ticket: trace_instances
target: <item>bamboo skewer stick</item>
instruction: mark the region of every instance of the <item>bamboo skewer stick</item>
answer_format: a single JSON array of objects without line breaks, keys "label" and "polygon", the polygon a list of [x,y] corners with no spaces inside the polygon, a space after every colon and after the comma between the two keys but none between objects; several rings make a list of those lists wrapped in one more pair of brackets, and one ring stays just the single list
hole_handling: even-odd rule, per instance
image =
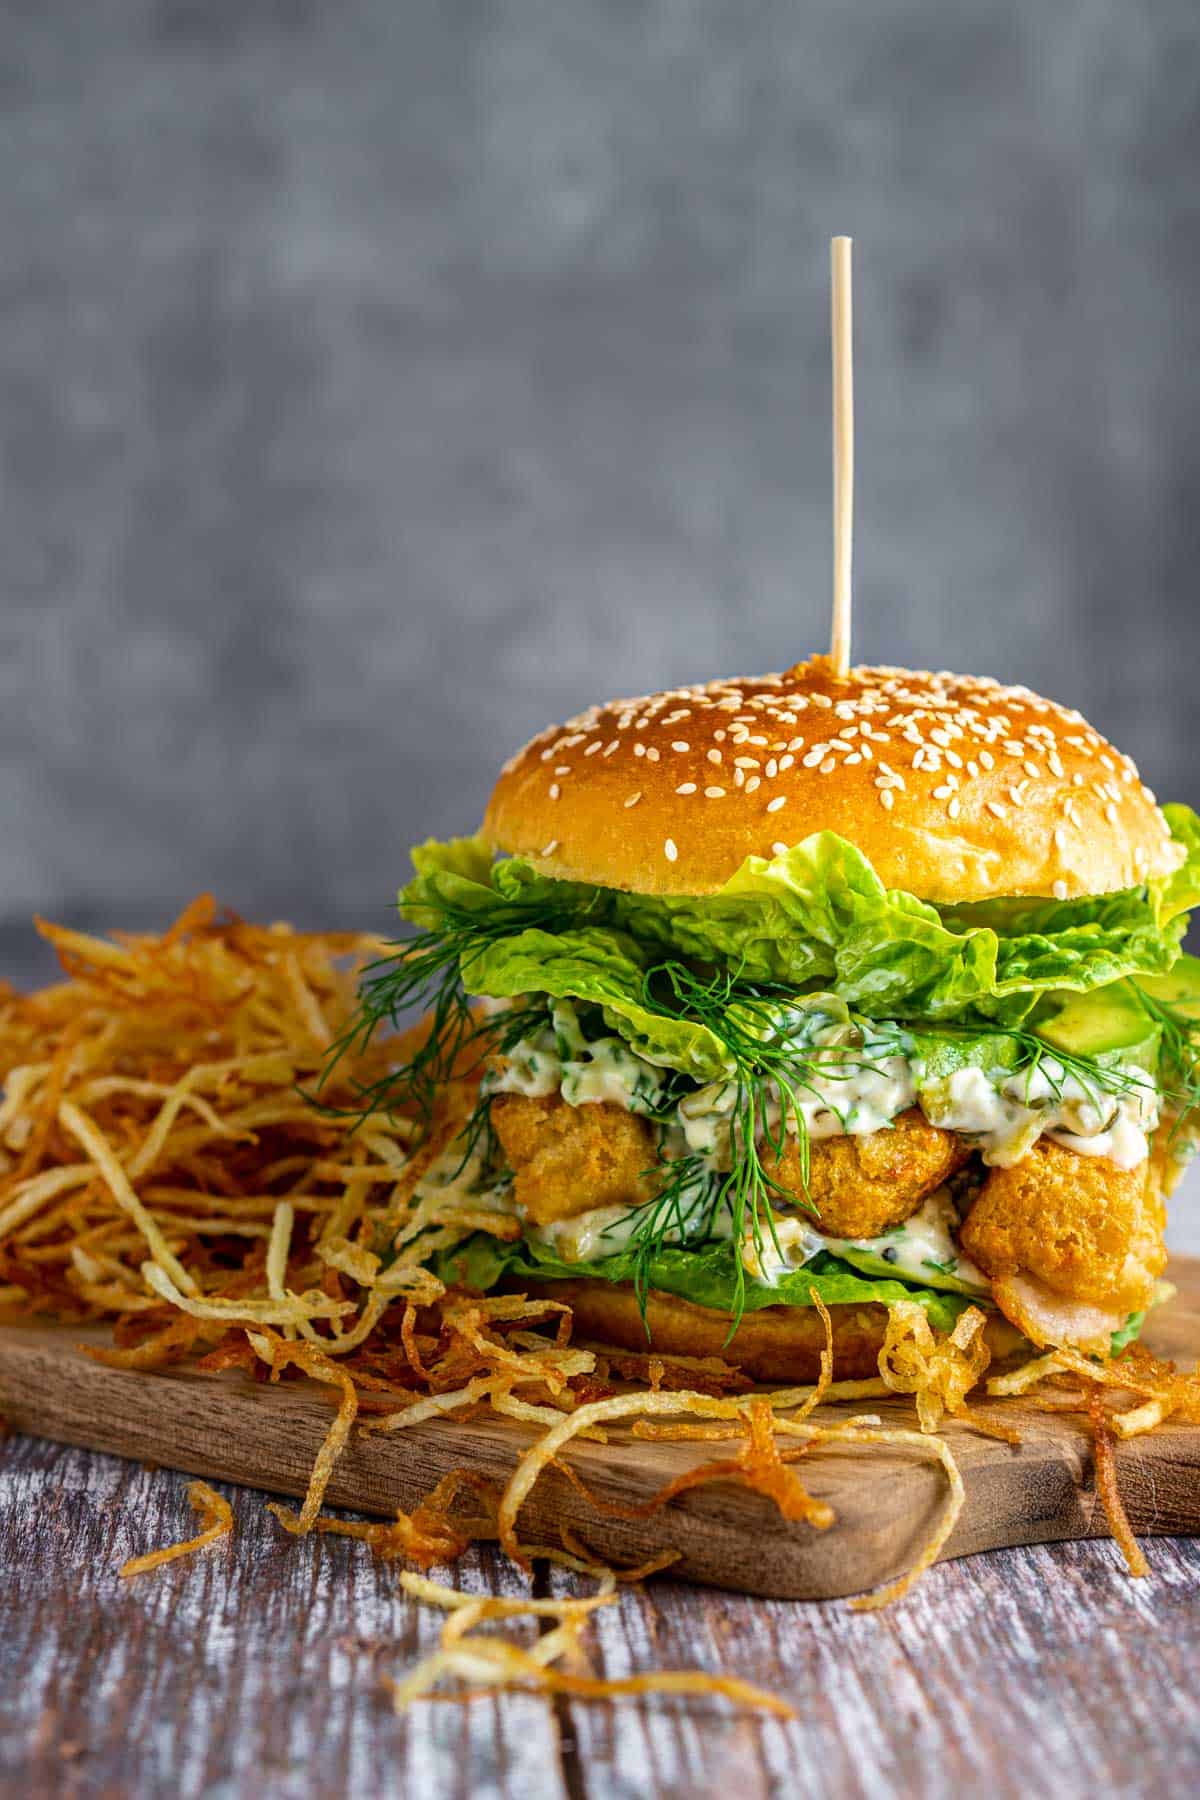
[{"label": "bamboo skewer stick", "polygon": [[833,464],[833,589],[831,659],[836,675],[845,676],[850,666],[852,581],[853,481],[854,476],[851,239],[845,236],[831,239],[831,306]]}]

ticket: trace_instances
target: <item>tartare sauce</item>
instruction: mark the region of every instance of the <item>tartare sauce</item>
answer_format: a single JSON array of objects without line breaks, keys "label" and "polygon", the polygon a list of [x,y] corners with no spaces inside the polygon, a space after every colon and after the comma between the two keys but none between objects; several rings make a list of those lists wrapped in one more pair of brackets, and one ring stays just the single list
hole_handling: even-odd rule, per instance
[{"label": "tartare sauce", "polygon": [[[807,1134],[813,1142],[844,1134],[865,1135],[887,1128],[898,1115],[916,1105],[933,1124],[967,1138],[990,1166],[1008,1167],[1021,1160],[1042,1134],[1080,1154],[1102,1157],[1127,1170],[1148,1157],[1150,1136],[1158,1122],[1158,1096],[1150,1077],[1134,1069],[1123,1071],[1120,1087],[1109,1090],[1087,1086],[1047,1052],[1036,1067],[1016,1071],[965,1066],[937,1079],[929,1076],[909,1036],[900,1026],[862,1021],[849,1031],[845,1022],[811,1010],[795,1015],[798,1080],[786,1105],[778,1085],[766,1084],[762,1135],[777,1136],[781,1120],[789,1135]],[[487,1079],[490,1090],[544,1097],[558,1092],[571,1106],[603,1101],[660,1119],[665,1154],[700,1153],[719,1170],[731,1167],[738,1092],[735,1083],[717,1080],[691,1091],[669,1108],[664,1105],[669,1072],[647,1062],[616,1035],[587,1040],[571,1002],[556,1001],[546,1028],[511,1047]]]}]

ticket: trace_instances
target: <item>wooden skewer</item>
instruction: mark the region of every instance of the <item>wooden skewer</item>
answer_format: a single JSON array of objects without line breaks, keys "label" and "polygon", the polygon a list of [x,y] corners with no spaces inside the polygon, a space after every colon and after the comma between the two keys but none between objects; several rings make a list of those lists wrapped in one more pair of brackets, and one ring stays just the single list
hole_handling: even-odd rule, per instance
[{"label": "wooden skewer", "polygon": [[853,438],[853,391],[851,238],[837,236],[831,240],[831,296],[833,472],[833,590],[831,658],[835,673],[844,677],[850,666],[851,624],[854,443]]}]

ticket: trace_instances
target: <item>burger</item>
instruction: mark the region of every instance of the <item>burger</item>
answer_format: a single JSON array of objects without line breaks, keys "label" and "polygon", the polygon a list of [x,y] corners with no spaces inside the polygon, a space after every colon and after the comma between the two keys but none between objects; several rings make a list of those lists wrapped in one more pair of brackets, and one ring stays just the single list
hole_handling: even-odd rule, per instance
[{"label": "burger", "polygon": [[891,1308],[915,1304],[941,1334],[971,1305],[984,1311],[992,1349],[1066,1346],[1106,1357],[1131,1340],[1163,1290],[1165,1202],[1192,1153],[1200,963],[1180,950],[1190,908],[1200,900],[1200,820],[1184,806],[1159,807],[1130,762],[1074,711],[989,679],[870,666],[839,672],[820,656],[780,674],[717,681],[600,706],[538,735],[503,768],[478,835],[419,846],[399,908],[416,933],[371,971],[361,992],[365,1030],[423,1007],[427,1020],[381,1103],[419,1103],[428,1126],[411,1166],[416,1206],[404,1233],[439,1279],[478,1291],[510,1289],[567,1303],[579,1337],[632,1350],[724,1358],[758,1380],[812,1380],[831,1326],[837,1376],[873,1373]]}]

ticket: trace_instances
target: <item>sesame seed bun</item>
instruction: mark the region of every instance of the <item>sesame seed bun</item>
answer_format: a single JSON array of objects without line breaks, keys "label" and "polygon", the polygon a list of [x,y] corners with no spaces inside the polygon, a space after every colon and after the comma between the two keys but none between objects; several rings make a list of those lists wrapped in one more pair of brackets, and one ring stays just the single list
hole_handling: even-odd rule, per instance
[{"label": "sesame seed bun", "polygon": [[[823,1322],[814,1308],[785,1305],[771,1306],[745,1313],[730,1340],[731,1315],[653,1290],[648,1294],[644,1321],[633,1286],[592,1279],[511,1283],[525,1293],[562,1302],[571,1306],[575,1339],[596,1341],[625,1350],[697,1357],[721,1357],[756,1381],[816,1382],[826,1341]],[[835,1380],[876,1376],[889,1310],[880,1303],[830,1305]],[[994,1357],[1006,1355],[1021,1338],[1001,1315],[989,1318],[986,1336]]]},{"label": "sesame seed bun", "polygon": [[821,830],[833,831],[863,851],[885,884],[942,904],[1008,896],[1074,897],[1131,888],[1177,867],[1181,854],[1131,760],[1111,747],[1076,711],[986,678],[859,666],[840,679],[823,656],[780,674],[726,680],[603,705],[541,733],[505,766],[488,807],[483,830],[496,849],[530,858],[547,875],[649,894],[708,894],[722,887],[749,854],[767,857]]}]

